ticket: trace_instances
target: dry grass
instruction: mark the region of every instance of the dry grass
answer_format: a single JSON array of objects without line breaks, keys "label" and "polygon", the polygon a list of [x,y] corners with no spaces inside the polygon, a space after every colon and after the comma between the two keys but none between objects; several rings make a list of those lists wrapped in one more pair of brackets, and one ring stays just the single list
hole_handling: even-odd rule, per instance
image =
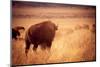
[{"label": "dry grass", "polygon": [[96,49],[95,48],[96,44],[95,46],[95,33],[92,32],[90,27],[89,29],[87,28],[81,27],[80,29],[80,27],[77,29],[76,30],[77,25],[71,27],[71,24],[68,28],[68,26],[60,26],[59,24],[59,28],[57,32],[56,31],[56,35],[53,42],[52,41],[52,46],[50,51],[47,50],[49,49],[43,50],[42,51],[39,45],[37,52],[34,52],[32,49],[33,45],[32,44],[28,54],[28,57],[26,57],[25,52],[25,41],[23,40],[12,40],[12,63],[15,64],[21,65],[26,64],[39,64],[52,63],[67,62],[71,62],[86,61],[92,61],[96,59],[95,56],[96,58],[95,51]]},{"label": "dry grass", "polygon": [[[34,7],[36,8],[30,7],[31,8],[25,7],[24,9],[22,8],[18,8],[14,7],[12,10],[13,14],[32,15],[36,14],[34,15],[40,16],[40,14],[43,14],[43,18],[32,18],[34,17],[28,18],[23,18],[13,17],[12,22],[12,27],[18,26],[22,26],[25,27],[25,32],[22,34],[23,40],[12,40],[12,64],[18,65],[29,64],[41,64],[52,63],[69,62],[87,61],[91,61],[96,60],[96,52],[95,54],[96,46],[96,39],[95,34],[96,36],[95,30],[96,32],[95,25],[93,28],[93,24],[95,24],[95,16],[95,12],[96,12],[94,8],[90,9],[78,8],[77,7],[73,8],[66,8],[68,7],[62,8],[63,7],[55,8],[56,7],[48,8],[50,7],[46,8],[42,7],[43,8]],[[50,51],[46,50],[41,50],[40,45],[38,48],[37,52],[34,52],[32,49],[33,45],[31,45],[28,55],[28,57],[26,57],[25,52],[25,45],[24,36],[26,31],[31,25],[36,24],[43,21],[47,21],[45,20],[50,20],[58,26],[58,31],[57,29],[55,37],[52,43],[52,46]],[[44,15],[51,16],[51,15],[52,14],[56,14],[56,17],[58,17],[60,15],[64,15],[60,13],[63,13],[69,16],[72,15],[78,15],[82,16],[86,14],[87,16],[91,14],[92,15],[94,16],[94,17],[81,17],[75,18],[77,17],[72,18],[68,17],[63,18],[48,18],[44,17]],[[48,13],[52,13],[50,14]]]}]

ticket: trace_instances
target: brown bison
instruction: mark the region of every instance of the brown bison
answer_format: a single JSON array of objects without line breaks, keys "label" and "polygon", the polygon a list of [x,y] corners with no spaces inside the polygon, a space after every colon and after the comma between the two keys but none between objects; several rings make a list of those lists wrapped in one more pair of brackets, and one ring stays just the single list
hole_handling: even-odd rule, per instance
[{"label": "brown bison", "polygon": [[55,35],[55,31],[57,30],[57,26],[53,23],[50,21],[46,21],[42,22],[38,24],[32,25],[26,32],[25,38],[26,48],[25,49],[26,57],[31,44],[35,45],[33,46],[33,50],[35,50],[35,52],[39,44],[43,49],[47,47],[48,48],[50,48]]},{"label": "brown bison", "polygon": [[18,31],[23,30],[25,30],[25,28],[21,26],[17,26],[17,27],[12,28],[12,39],[18,40],[17,39],[19,38],[16,38],[20,36],[20,32]]},{"label": "brown bison", "polygon": [[96,24],[93,24],[92,26],[92,30],[90,30],[94,33],[96,33]]}]

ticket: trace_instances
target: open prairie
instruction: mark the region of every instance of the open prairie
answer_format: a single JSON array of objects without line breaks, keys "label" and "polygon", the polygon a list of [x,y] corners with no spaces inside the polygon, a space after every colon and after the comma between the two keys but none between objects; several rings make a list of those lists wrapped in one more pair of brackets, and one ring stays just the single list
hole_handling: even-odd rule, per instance
[{"label": "open prairie", "polygon": [[[95,61],[96,59],[96,24],[96,20],[95,16],[96,16],[95,12],[95,7],[93,6],[67,6],[69,7],[52,6],[48,5],[47,7],[41,6],[43,7],[33,6],[24,6],[16,5],[16,4],[12,6],[12,27],[21,26],[25,27],[25,31],[21,32],[21,36],[19,37],[22,39],[16,39],[18,40],[12,39],[11,49],[11,53],[12,63],[14,65],[18,65],[35,64],[40,64],[53,63],[70,62],[88,61]],[[34,51],[33,51],[32,47],[35,45],[31,45],[30,50],[29,48],[28,56],[25,55],[25,34],[28,29],[31,25],[34,25],[43,21],[47,21],[45,20],[49,20],[56,24],[58,26],[58,30],[57,30],[53,41],[52,44],[50,51],[48,49],[44,50],[42,50],[40,46],[38,48],[36,52]]]}]

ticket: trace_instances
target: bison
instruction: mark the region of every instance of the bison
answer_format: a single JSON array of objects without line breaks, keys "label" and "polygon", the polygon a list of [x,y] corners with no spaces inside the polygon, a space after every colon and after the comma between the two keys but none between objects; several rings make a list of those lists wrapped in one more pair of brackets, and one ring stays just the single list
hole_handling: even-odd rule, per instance
[{"label": "bison", "polygon": [[55,24],[50,21],[45,21],[31,26],[29,28],[26,32],[25,38],[26,48],[25,49],[26,57],[31,44],[35,45],[33,47],[33,51],[36,51],[38,47],[39,44],[43,49],[46,48],[50,48],[55,35],[55,32],[58,28]]},{"label": "bison", "polygon": [[19,30],[25,30],[25,28],[21,26],[17,26],[17,27],[12,28],[12,39],[13,39],[17,40],[17,36],[20,36],[20,34]]},{"label": "bison", "polygon": [[94,33],[96,33],[96,24],[93,24],[92,26],[92,30],[90,30]]}]

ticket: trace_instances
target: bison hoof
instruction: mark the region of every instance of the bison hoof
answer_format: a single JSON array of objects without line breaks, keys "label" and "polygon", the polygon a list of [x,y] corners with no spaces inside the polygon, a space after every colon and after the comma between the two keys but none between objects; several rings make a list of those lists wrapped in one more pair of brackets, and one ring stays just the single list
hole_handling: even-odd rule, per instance
[{"label": "bison hoof", "polygon": [[45,47],[41,47],[42,50],[45,50],[47,48]]},{"label": "bison hoof", "polygon": [[33,46],[33,51],[36,51],[38,49],[34,47]]}]

